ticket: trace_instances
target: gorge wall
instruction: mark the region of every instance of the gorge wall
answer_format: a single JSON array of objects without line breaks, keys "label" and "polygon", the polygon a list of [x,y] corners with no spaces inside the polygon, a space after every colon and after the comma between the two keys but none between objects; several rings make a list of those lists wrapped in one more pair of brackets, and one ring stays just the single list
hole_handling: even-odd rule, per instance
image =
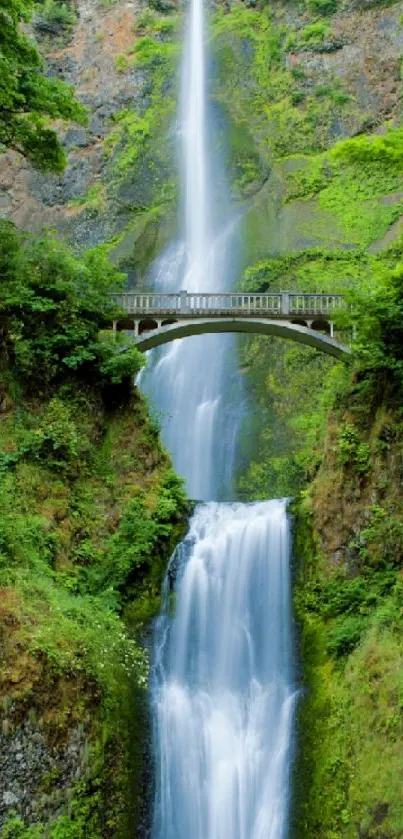
[{"label": "gorge wall", "polygon": [[308,490],[295,506],[296,615],[300,626],[300,649],[304,671],[299,722],[300,737],[295,776],[294,835],[300,837],[400,837],[403,815],[400,792],[402,780],[400,761],[403,733],[401,713],[402,691],[401,665],[403,649],[401,641],[402,600],[402,540],[403,514],[402,501],[401,412],[398,400],[367,392],[363,402],[358,376],[331,412],[323,460]]},{"label": "gorge wall", "polygon": [[[22,395],[6,362],[0,407],[5,479],[0,547],[4,564],[1,595],[3,670],[1,755],[8,777],[0,796],[4,838],[129,836],[134,820],[141,825],[145,665],[138,642],[157,601],[162,567],[183,525],[186,503],[138,394],[110,401],[98,390],[77,382],[48,394]],[[354,372],[310,351],[272,338],[244,337],[238,346],[249,406],[241,436],[236,480],[238,496],[247,500],[302,493],[295,504],[296,602],[304,674],[295,775],[294,829],[297,839],[399,839],[403,832],[400,755],[402,746],[401,617],[402,524],[400,391],[387,365],[382,369],[386,387],[371,378],[367,390],[361,385],[367,369],[362,357],[370,332],[379,337],[380,323],[374,318],[367,328]],[[251,2],[213,6],[211,32],[213,91],[218,142],[243,223],[240,285],[247,290],[359,291],[364,301],[386,293],[390,276],[401,276],[403,199],[401,104],[401,59],[403,38],[400,3],[311,1],[302,4]],[[148,267],[176,232],[177,184],[174,142],[181,9],[172,4],[78,2],[67,22],[44,11],[33,24],[51,73],[69,80],[90,111],[87,127],[60,127],[69,163],[64,176],[39,174],[11,151],[0,159],[0,214],[38,235],[50,226],[80,254],[92,248],[93,260],[105,254],[126,273],[130,286],[146,287]],[[388,320],[400,328],[397,304]],[[60,439],[71,441],[61,457]],[[109,646],[99,654],[105,636]]]},{"label": "gorge wall", "polygon": [[52,240],[38,240],[18,233],[13,227],[0,222],[2,289],[0,419],[0,644],[1,656],[0,697],[0,834],[8,839],[129,837],[144,829],[148,817],[149,751],[147,633],[150,619],[159,609],[162,581],[169,558],[186,525],[188,507],[181,484],[159,440],[158,428],[131,382],[143,360],[134,352],[127,367],[127,354],[111,355],[108,333],[102,338],[103,307],[110,305],[99,274]]}]

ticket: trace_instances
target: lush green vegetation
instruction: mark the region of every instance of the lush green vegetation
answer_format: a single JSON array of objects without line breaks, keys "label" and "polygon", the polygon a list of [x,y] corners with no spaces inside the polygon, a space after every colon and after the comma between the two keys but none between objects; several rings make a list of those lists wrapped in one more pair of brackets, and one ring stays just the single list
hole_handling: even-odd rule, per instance
[{"label": "lush green vegetation", "polygon": [[136,37],[131,48],[116,58],[116,67],[121,74],[134,69],[142,72],[144,80],[144,106],[138,109],[124,108],[114,115],[112,129],[104,143],[104,156],[108,160],[107,195],[113,198],[126,220],[124,226],[119,225],[119,234],[110,244],[116,258],[125,270],[134,270],[139,278],[143,276],[153,260],[176,231],[176,208],[178,193],[176,149],[172,141],[172,127],[177,105],[177,78],[180,49],[178,37],[178,16],[172,17],[146,8],[136,21]]},{"label": "lush green vegetation", "polygon": [[99,332],[112,322],[114,307],[108,294],[121,284],[123,277],[111,266],[102,249],[89,253],[84,260],[79,260],[56,240],[46,239],[39,240],[20,233],[9,223],[0,223],[0,268],[2,275],[0,307],[1,316],[2,360],[22,389],[40,396],[50,394],[54,387],[64,382],[67,375],[98,386],[102,389],[125,384],[128,388],[131,380],[141,367],[142,357],[134,347],[122,353],[119,343],[107,333],[104,337]]},{"label": "lush green vegetation", "polygon": [[[296,495],[296,603],[305,680],[299,720],[301,744],[296,763],[294,839],[399,839],[403,832],[401,799],[402,613],[403,511],[401,498],[403,274],[402,245],[396,229],[402,214],[402,131],[398,118],[382,126],[354,96],[347,77],[315,72],[322,53],[337,51],[336,0],[307,0],[297,8],[237,3],[214,12],[211,35],[217,146],[227,160],[227,175],[236,199],[243,202],[246,270],[241,282],[245,290],[344,291],[351,305],[350,314],[336,325],[347,340],[354,320],[359,324],[351,368],[290,343],[250,336],[239,347],[252,412],[243,430],[237,480],[239,495],[246,500],[282,495]],[[2,836],[6,839],[129,837],[141,807],[142,750],[148,726],[144,706],[147,661],[138,639],[159,604],[160,579],[168,553],[181,532],[186,508],[183,491],[158,440],[158,429],[130,383],[142,360],[110,339],[106,329],[114,312],[107,294],[122,281],[106,258],[106,250],[140,277],[175,228],[177,193],[176,162],[170,129],[175,115],[181,14],[168,15],[146,8],[137,18],[132,47],[114,59],[119,75],[140,70],[144,84],[138,107],[121,109],[104,144],[102,180],[69,205],[99,216],[112,211],[119,215],[116,237],[104,247],[77,259],[51,236],[36,240],[5,224],[0,225],[0,329],[2,337],[0,403],[0,648],[4,664],[0,692],[8,724],[17,727],[29,707],[48,741],[62,749],[67,730],[82,728],[89,757],[66,799],[62,815],[42,810],[33,826],[11,816]],[[36,47],[23,28],[29,3],[6,0],[0,11],[0,49],[3,73],[0,88],[0,144],[19,150],[40,167],[61,171],[65,157],[48,121],[59,117],[82,121],[86,116],[65,85],[46,76]],[[35,8],[34,20],[70,31],[74,21],[73,6],[48,0]],[[38,777],[38,792],[48,797],[56,783]],[[366,133],[372,120],[379,134]]]},{"label": "lush green vegetation", "polygon": [[55,131],[49,127],[49,120],[60,118],[83,122],[86,118],[86,111],[75,99],[72,89],[62,81],[45,75],[43,61],[34,41],[23,32],[21,24],[28,19],[33,6],[28,0],[2,0],[0,7],[0,147],[11,148],[26,156],[39,168],[59,172],[65,167],[65,155]]},{"label": "lush green vegetation", "polygon": [[394,366],[382,363],[384,389],[380,391],[378,378],[366,369],[366,358],[362,357],[351,387],[344,392],[332,414],[325,455],[308,493],[295,505],[297,581],[295,601],[300,627],[300,649],[304,666],[304,693],[300,701],[299,721],[300,741],[297,763],[294,814],[294,835],[300,837],[356,837],[399,837],[403,827],[403,812],[399,790],[402,781],[400,755],[403,732],[401,722],[402,684],[401,667],[403,652],[401,642],[403,545],[403,508],[400,485],[402,427],[400,406],[401,379]]},{"label": "lush green vegetation", "polygon": [[59,27],[68,29],[74,25],[76,21],[76,15],[73,7],[67,3],[60,3],[55,0],[45,0],[44,4],[34,19],[35,27],[42,29],[49,29],[58,31]]},{"label": "lush green vegetation", "polygon": [[[44,805],[37,813],[38,825],[25,827],[18,817],[9,821],[1,836],[30,839],[44,833],[53,838],[129,836],[142,805],[141,780],[147,727],[145,705],[148,661],[138,639],[144,622],[158,609],[161,579],[169,555],[182,530],[187,505],[182,487],[159,443],[158,429],[131,383],[143,360],[136,350],[125,351],[103,330],[114,313],[107,292],[121,280],[100,251],[80,261],[54,239],[36,240],[7,224],[1,225],[0,260],[3,281],[0,296],[2,338],[0,408],[0,514],[1,658],[0,695],[10,727],[16,726],[29,708],[46,741],[61,748],[70,730],[81,729],[90,755],[71,791],[65,790],[64,813],[52,822]],[[50,802],[56,789],[38,774],[37,791],[38,799]]]},{"label": "lush green vegetation", "polygon": [[228,14],[217,12],[212,34],[217,73],[216,96],[229,123],[231,178],[237,198],[252,197],[244,216],[246,269],[240,287],[251,291],[288,289],[345,293],[351,309],[336,324],[340,337],[350,341],[352,322],[357,324],[353,364],[342,366],[312,351],[275,339],[249,337],[238,344],[251,412],[243,428],[237,483],[240,496],[246,500],[288,495],[295,497],[296,584],[295,599],[303,672],[299,714],[299,748],[296,756],[293,831],[294,839],[399,839],[403,829],[401,754],[403,739],[401,720],[403,509],[401,494],[402,390],[402,242],[398,232],[402,213],[401,128],[398,120],[380,128],[378,134],[363,133],[340,142],[333,128],[338,123],[347,137],[363,115],[347,86],[330,77],[316,82],[311,60],[304,62],[299,55],[338,49],[332,16],[338,3],[311,3],[294,27],[287,24],[291,17],[266,8],[250,9],[236,3]]}]

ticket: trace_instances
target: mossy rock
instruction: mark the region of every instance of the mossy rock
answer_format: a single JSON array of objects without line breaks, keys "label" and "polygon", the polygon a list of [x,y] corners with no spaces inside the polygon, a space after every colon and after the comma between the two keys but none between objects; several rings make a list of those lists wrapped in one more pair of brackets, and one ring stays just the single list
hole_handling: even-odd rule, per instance
[{"label": "mossy rock", "polygon": [[130,222],[120,239],[119,243],[110,251],[111,260],[127,273],[129,286],[146,283],[150,266],[171,239],[177,235],[177,219],[175,209],[167,206],[166,212],[162,209],[158,211],[153,210],[140,214]]}]

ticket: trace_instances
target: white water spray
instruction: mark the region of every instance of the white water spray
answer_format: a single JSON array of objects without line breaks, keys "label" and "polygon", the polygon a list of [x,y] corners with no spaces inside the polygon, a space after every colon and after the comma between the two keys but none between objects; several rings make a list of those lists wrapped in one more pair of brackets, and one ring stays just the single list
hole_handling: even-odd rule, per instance
[{"label": "white water spray", "polygon": [[176,614],[172,622],[165,614],[159,619],[156,632],[157,663],[155,670],[154,696],[156,725],[157,771],[153,839],[284,839],[287,831],[289,754],[294,698],[292,667],[289,566],[289,534],[284,501],[269,501],[250,505],[232,504],[209,504],[198,507],[182,550],[189,553],[178,569]]}]

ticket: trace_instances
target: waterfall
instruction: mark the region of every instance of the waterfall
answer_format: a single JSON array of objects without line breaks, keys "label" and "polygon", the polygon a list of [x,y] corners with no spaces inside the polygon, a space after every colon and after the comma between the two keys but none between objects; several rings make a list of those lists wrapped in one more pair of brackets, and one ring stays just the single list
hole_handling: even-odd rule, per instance
[{"label": "waterfall", "polygon": [[290,625],[289,535],[285,501],[269,501],[249,505],[213,503],[199,506],[193,518],[188,536],[181,550],[182,558],[177,572],[175,618],[164,613],[157,622],[155,643],[156,655],[153,687],[157,768],[153,839],[284,839],[287,830],[289,754],[294,698]]},{"label": "waterfall", "polygon": [[[235,352],[230,336],[211,335],[183,339],[154,354],[140,384],[161,414],[163,438],[172,455],[176,470],[186,478],[189,497],[208,502],[197,505],[187,537],[177,551],[165,583],[165,608],[156,623],[151,688],[154,727],[155,794],[152,839],[286,839],[289,791],[289,758],[294,701],[289,578],[289,534],[285,500],[246,504],[216,502],[228,491],[236,434],[236,420],[226,404],[225,393]],[[152,267],[154,286],[163,291],[222,291],[232,286],[231,261],[237,228],[230,213],[216,224],[213,186],[204,40],[203,0],[191,0],[183,68],[180,125],[182,160],[183,240],[171,244]],[[174,592],[168,591],[175,575]],[[169,614],[173,598],[175,615]]]},{"label": "waterfall", "polygon": [[[142,389],[150,396],[152,405],[159,411],[163,439],[172,456],[177,472],[186,478],[189,497],[199,500],[217,499],[228,491],[232,469],[237,418],[222,397],[235,354],[233,336],[211,335],[177,341],[156,352],[141,380]],[[231,283],[232,256],[235,245],[236,221],[229,211],[215,223],[213,209],[215,201],[211,172],[211,154],[207,153],[207,128],[210,124],[206,90],[203,0],[192,0],[186,36],[186,44],[182,75],[180,117],[183,240],[169,246],[153,266],[152,279],[155,287],[162,291],[214,292],[227,290]]]}]

